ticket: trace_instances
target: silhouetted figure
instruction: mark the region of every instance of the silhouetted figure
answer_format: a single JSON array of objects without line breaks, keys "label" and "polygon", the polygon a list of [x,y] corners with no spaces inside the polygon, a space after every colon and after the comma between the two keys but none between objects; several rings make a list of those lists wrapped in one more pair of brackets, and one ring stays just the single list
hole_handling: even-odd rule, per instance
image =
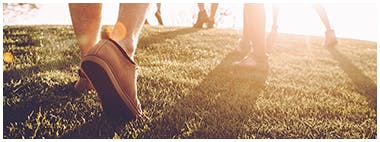
[{"label": "silhouetted figure", "polygon": [[237,66],[251,69],[266,70],[268,69],[268,56],[266,52],[265,29],[265,10],[263,4],[244,4],[244,16],[243,35],[238,48],[252,49],[254,52],[247,50],[248,55],[241,60],[232,64]]},{"label": "silhouetted figure", "polygon": [[215,18],[216,11],[218,7],[218,3],[212,3],[211,5],[211,9],[210,16],[208,16],[206,11],[204,7],[204,3],[198,3],[198,6],[199,10],[197,20],[195,24],[192,26],[195,28],[202,28],[204,23],[205,25],[206,23],[207,28],[213,28],[215,23],[214,16]]},{"label": "silhouetted figure", "polygon": [[[315,4],[313,7],[320,17],[326,29],[325,34],[324,48],[325,47],[334,47],[337,42],[335,34],[333,28],[332,30],[330,24],[325,8],[320,4]],[[273,8],[273,21],[272,28],[267,40],[268,40],[268,47],[271,47],[276,38],[277,34],[278,24],[278,18],[279,10],[278,6],[274,5]]]},{"label": "silhouetted figure", "polygon": [[[161,3],[156,3],[157,9],[155,13],[155,17],[157,18],[158,24],[163,26],[164,25],[162,20],[161,13]],[[144,24],[149,25],[150,25],[147,19],[146,19]]]}]

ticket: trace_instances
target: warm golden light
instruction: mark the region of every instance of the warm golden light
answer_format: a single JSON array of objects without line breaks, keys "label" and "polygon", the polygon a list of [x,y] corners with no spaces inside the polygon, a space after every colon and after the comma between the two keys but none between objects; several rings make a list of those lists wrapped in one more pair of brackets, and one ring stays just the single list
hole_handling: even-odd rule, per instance
[{"label": "warm golden light", "polygon": [[118,29],[111,32],[115,32],[113,33],[112,34],[112,39],[117,40],[115,41],[122,40],[124,37],[125,39],[126,33],[127,32],[125,27],[122,23],[118,22],[117,22],[114,27],[114,29]]},{"label": "warm golden light", "polygon": [[[342,37],[376,41],[378,36],[376,28],[378,24],[377,19],[377,8],[375,4],[370,4],[366,3],[360,4],[345,3],[335,4],[328,3],[322,4],[325,8],[332,27],[335,30],[338,37]],[[278,30],[279,33],[291,33],[309,35],[315,35],[324,36],[325,29],[317,13],[313,8],[313,4],[309,2],[301,3],[293,3],[286,2],[278,4],[280,9],[279,13],[278,22],[279,27]],[[4,25],[15,25],[19,24],[23,25],[58,24],[72,25],[69,11],[68,4],[64,3],[56,4],[47,4],[40,4],[40,8],[34,11],[15,16],[16,13],[8,15],[4,15]],[[162,3],[161,12],[162,20],[166,26],[183,26],[190,27],[195,23],[198,12],[198,8],[196,3]],[[242,29],[243,25],[243,3],[220,3],[215,18],[216,28],[229,28]],[[101,24],[110,25],[114,25],[117,20],[119,3],[103,3]],[[266,29],[268,33],[271,30],[272,20],[272,4],[265,4],[266,10]],[[155,16],[156,6],[152,6],[147,15],[147,19],[151,25],[159,25]],[[206,3],[205,7],[209,11],[210,4]]]},{"label": "warm golden light", "polygon": [[6,52],[3,54],[3,58],[4,62],[9,63],[13,62],[14,57],[13,57],[12,53],[8,52]]},{"label": "warm golden light", "polygon": [[80,46],[84,46],[88,45],[89,40],[88,36],[84,35],[83,35],[78,38]]}]

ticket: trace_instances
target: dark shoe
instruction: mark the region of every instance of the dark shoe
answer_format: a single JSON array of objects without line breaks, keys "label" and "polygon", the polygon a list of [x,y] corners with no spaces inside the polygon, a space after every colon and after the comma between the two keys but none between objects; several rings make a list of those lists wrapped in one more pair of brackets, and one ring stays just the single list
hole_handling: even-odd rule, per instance
[{"label": "dark shoe", "polygon": [[265,71],[269,69],[268,60],[268,58],[266,57],[262,58],[258,58],[256,57],[252,54],[251,54],[247,56],[240,61],[234,62],[232,64],[237,67],[249,69],[254,69],[262,71]]},{"label": "dark shoe", "polygon": [[238,48],[237,46],[234,50],[234,53],[239,54],[246,54],[243,56],[246,56],[249,52],[250,54],[251,48],[250,42],[247,41],[242,39],[239,39],[239,43]]},{"label": "dark shoe", "polygon": [[[78,72],[79,77],[80,77],[78,81],[76,82],[74,86],[75,90],[82,93],[85,92],[96,89],[91,85],[91,84],[85,75],[82,69],[79,69]],[[103,29],[101,32],[101,39],[108,39],[110,36],[111,31],[110,31],[107,29]]]},{"label": "dark shoe", "polygon": [[94,88],[89,81],[85,76],[83,72],[81,71],[83,70],[78,70],[78,74],[80,78],[79,79],[75,84],[74,87],[77,91],[82,93],[85,92],[90,91],[88,90],[93,90]]},{"label": "dark shoe", "polygon": [[136,84],[137,74],[137,65],[131,60],[122,47],[115,42],[114,40],[110,39],[103,39],[88,51],[88,52],[84,57],[81,63],[81,68],[84,70],[85,74],[95,88],[99,95],[102,101],[102,105],[105,112],[111,115],[116,117],[139,118],[142,116],[142,111],[141,106],[139,100],[137,96],[137,88]]},{"label": "dark shoe", "polygon": [[208,16],[205,10],[203,10],[199,12],[198,15],[197,22],[192,26],[195,28],[202,28],[204,23],[206,23],[208,20]]},{"label": "dark shoe", "polygon": [[157,11],[155,14],[156,19],[157,18],[159,25],[163,25],[163,24],[160,11]]},{"label": "dark shoe", "polygon": [[337,42],[334,30],[327,30],[325,33],[325,40],[324,47],[329,48],[330,48],[334,47],[337,43]]}]

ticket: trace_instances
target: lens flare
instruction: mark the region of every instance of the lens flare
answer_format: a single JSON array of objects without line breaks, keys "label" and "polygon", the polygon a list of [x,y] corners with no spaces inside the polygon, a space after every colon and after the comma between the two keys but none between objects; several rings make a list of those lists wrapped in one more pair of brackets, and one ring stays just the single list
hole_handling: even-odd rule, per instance
[{"label": "lens flare", "polygon": [[83,35],[78,38],[78,39],[80,46],[84,46],[88,45],[89,40],[88,36],[84,35]]},{"label": "lens flare", "polygon": [[4,62],[9,63],[13,62],[14,57],[13,57],[12,53],[8,52],[7,52],[3,54],[3,58]]},{"label": "lens flare", "polygon": [[117,22],[114,27],[114,30],[112,32],[112,38],[117,41],[119,40],[123,40],[121,39],[125,38],[127,31],[124,24],[123,24],[119,22]]}]

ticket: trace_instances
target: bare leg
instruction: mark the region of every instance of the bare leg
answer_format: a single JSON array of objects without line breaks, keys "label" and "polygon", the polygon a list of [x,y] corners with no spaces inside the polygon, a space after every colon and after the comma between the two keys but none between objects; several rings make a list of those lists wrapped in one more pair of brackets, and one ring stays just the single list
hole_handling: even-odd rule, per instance
[{"label": "bare leg", "polygon": [[198,3],[199,12],[200,11],[204,11],[205,10],[204,5],[204,3]]},{"label": "bare leg", "polygon": [[330,23],[326,12],[324,7],[320,4],[316,4],[315,6],[314,4],[314,8],[320,17],[320,18],[324,25],[326,29],[326,31],[331,30]]},{"label": "bare leg", "polygon": [[253,36],[252,35],[253,28],[252,25],[256,23],[255,22],[253,18],[248,16],[254,14],[251,7],[251,9],[248,8],[248,4],[244,4],[243,19],[244,20],[243,25],[243,37],[239,40],[239,44],[237,48],[236,47],[235,52],[240,53],[238,54],[243,54],[247,55],[248,53],[252,52],[251,47],[251,40]]},{"label": "bare leg", "polygon": [[86,54],[90,47],[94,46],[98,41],[99,39],[100,24],[101,18],[101,12],[102,4],[88,4],[70,3],[69,6],[70,13],[73,26],[76,37],[79,43],[81,58],[83,58],[85,54]]},{"label": "bare leg", "polygon": [[211,10],[209,19],[214,20],[215,15],[218,7],[218,3],[212,3],[211,6]]},{"label": "bare leg", "polygon": [[161,11],[161,3],[156,3],[157,9],[157,11]]},{"label": "bare leg", "polygon": [[195,28],[202,28],[204,23],[206,23],[208,20],[208,16],[204,7],[204,3],[198,3],[198,6],[199,10],[197,20],[195,24],[192,26]]},{"label": "bare leg", "polygon": [[239,62],[235,62],[234,64],[242,67],[253,68],[263,70],[267,70],[268,66],[265,42],[265,12],[264,5],[262,4],[245,4],[244,7],[244,21],[243,34],[243,38],[247,40],[250,40],[252,43],[253,52],[246,57],[241,61]]},{"label": "bare leg", "polygon": [[163,23],[161,15],[161,3],[156,3],[157,9],[157,10],[155,14],[156,19],[157,18],[159,25],[163,25]]},{"label": "bare leg", "polygon": [[211,10],[207,25],[208,28],[213,28],[214,26],[214,20],[216,12],[218,7],[218,3],[212,3],[211,6]]},{"label": "bare leg", "polygon": [[127,53],[130,58],[133,59],[136,47],[137,47],[138,39],[141,30],[143,26],[143,24],[146,18],[146,14],[148,10],[149,6],[149,4],[141,4],[135,3],[133,4],[120,4],[119,14],[118,19],[111,34],[111,38],[113,39],[121,45]]},{"label": "bare leg", "polygon": [[[97,43],[99,39],[99,35],[101,16],[101,12],[102,4],[69,4],[69,8],[71,16],[74,31],[77,39],[79,43],[80,52],[80,56],[81,60],[82,60],[89,50],[92,47]],[[93,88],[90,84],[87,79],[83,74],[81,70],[79,70],[78,73],[80,77],[79,79],[74,86],[78,92],[84,92]]]},{"label": "bare leg", "polygon": [[333,29],[332,31],[330,24],[325,8],[320,4],[316,4],[315,6],[314,4],[314,8],[320,17],[326,29],[325,36],[325,41],[324,46],[327,47],[333,47],[337,42],[336,37],[334,31]]},{"label": "bare leg", "polygon": [[244,33],[243,37],[248,37],[245,39],[249,39],[252,43],[253,50],[255,55],[256,56],[260,58],[265,56],[266,52],[265,45],[265,12],[264,5],[262,4],[246,4],[244,7],[244,29],[243,27]]},{"label": "bare leg", "polygon": [[273,44],[276,39],[277,35],[278,23],[279,7],[277,5],[273,5],[272,7],[273,21],[271,31],[268,36],[267,39],[267,48],[272,48]]},{"label": "bare leg", "polygon": [[279,8],[277,5],[273,5],[273,10],[272,8],[273,14],[273,18],[272,31],[270,32],[276,32],[277,34],[278,22]]}]

